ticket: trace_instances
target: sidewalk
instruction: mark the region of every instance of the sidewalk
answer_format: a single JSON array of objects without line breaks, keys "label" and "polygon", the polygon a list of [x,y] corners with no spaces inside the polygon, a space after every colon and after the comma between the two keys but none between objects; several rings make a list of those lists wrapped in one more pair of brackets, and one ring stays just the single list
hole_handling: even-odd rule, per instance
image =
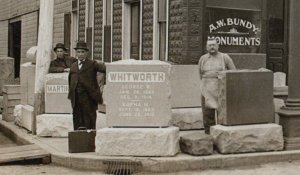
[{"label": "sidewalk", "polygon": [[72,168],[81,169],[106,171],[108,167],[108,162],[113,161],[127,161],[140,162],[142,166],[142,172],[150,172],[155,173],[183,171],[190,171],[203,169],[224,168],[241,166],[258,165],[267,163],[300,160],[300,150],[294,151],[265,152],[259,153],[236,154],[228,155],[215,154],[208,156],[192,156],[181,153],[174,157],[105,157],[96,155],[96,153],[68,153],[68,138],[43,138],[30,134],[29,135],[25,129],[20,128],[12,123],[0,120],[0,130],[7,132],[19,142],[24,144],[35,143],[47,151],[51,154],[52,163]]}]

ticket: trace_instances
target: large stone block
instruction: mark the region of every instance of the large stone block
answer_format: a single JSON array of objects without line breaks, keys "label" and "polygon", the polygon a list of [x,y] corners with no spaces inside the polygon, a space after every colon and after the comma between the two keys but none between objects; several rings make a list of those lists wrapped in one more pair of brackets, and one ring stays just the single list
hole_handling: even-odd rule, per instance
[{"label": "large stone block", "polygon": [[68,114],[72,113],[72,109],[70,100],[66,97],[68,97],[69,88],[68,83],[68,73],[50,73],[52,74],[47,74],[45,78],[45,113],[58,113],[56,114],[63,113],[68,113]]},{"label": "large stone block", "polygon": [[230,53],[229,55],[232,59],[238,70],[239,69],[253,69],[266,68],[266,54],[250,53]]},{"label": "large stone block", "polygon": [[192,134],[185,135],[180,138],[180,147],[182,152],[193,155],[208,155],[213,154],[213,137],[209,135],[203,133],[201,134],[196,133],[198,134],[190,133]]},{"label": "large stone block", "polygon": [[37,116],[37,129],[36,131],[38,136],[51,137],[68,137],[68,132],[73,131],[73,119],[71,114],[43,114]]},{"label": "large stone block", "polygon": [[25,105],[29,105],[34,106],[34,95],[35,77],[35,65],[29,62],[28,62],[21,65],[20,75],[21,91],[21,104]]},{"label": "large stone block", "polygon": [[147,61],[129,60],[124,60],[108,64],[107,63],[106,100],[106,110],[108,126],[143,127],[161,127],[170,125],[171,113],[171,102],[170,98],[171,94],[170,85],[170,80],[171,64],[156,60]]},{"label": "large stone block", "polygon": [[253,124],[265,123],[269,123],[273,122],[274,115],[273,94],[273,74],[270,70],[262,69],[260,70],[245,70],[225,71],[220,73],[219,78],[219,108],[218,123],[225,125]]},{"label": "large stone block", "polygon": [[175,108],[177,109],[172,109],[172,118],[171,122],[173,126],[176,126],[180,128],[180,130],[186,130],[199,129],[203,129],[203,123],[202,108]]},{"label": "large stone block", "polygon": [[0,57],[0,95],[2,95],[2,89],[5,84],[8,83],[12,82],[14,79],[14,59],[9,57]]},{"label": "large stone block", "polygon": [[26,57],[28,61],[34,63],[35,65],[36,61],[37,47],[38,46],[32,46],[32,47],[28,49],[26,53]]},{"label": "large stone block", "polygon": [[97,131],[95,144],[96,146],[96,154],[103,156],[174,156],[178,153],[179,149],[179,129],[176,127],[169,127],[167,128],[107,128],[101,129]]},{"label": "large stone block", "polygon": [[231,126],[227,126],[217,125],[212,127],[210,132],[214,139],[214,142],[220,152],[225,154],[232,153],[258,152],[269,151],[276,151],[283,150],[283,137],[282,126],[275,124],[258,124],[256,125],[249,125]]},{"label": "large stone block", "polygon": [[195,107],[200,107],[201,105],[201,95],[199,71],[198,65],[172,65],[171,72],[171,104],[172,108],[176,108]]},{"label": "large stone block", "polygon": [[33,131],[34,125],[34,108],[32,106],[28,105],[24,105],[23,104],[22,109],[20,120],[21,122],[21,126],[30,131]]}]

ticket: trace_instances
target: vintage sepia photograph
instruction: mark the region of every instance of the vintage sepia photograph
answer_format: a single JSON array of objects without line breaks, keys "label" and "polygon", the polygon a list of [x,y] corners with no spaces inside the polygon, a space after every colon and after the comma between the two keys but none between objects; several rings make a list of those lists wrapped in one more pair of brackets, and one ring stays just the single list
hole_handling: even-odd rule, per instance
[{"label": "vintage sepia photograph", "polygon": [[203,175],[300,175],[300,67],[300,23],[300,0],[0,0],[0,175]]}]

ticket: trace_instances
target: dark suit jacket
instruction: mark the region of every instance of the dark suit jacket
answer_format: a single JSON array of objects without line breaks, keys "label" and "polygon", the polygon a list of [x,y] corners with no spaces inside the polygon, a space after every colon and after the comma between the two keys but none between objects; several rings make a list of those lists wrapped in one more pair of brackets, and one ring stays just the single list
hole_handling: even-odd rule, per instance
[{"label": "dark suit jacket", "polygon": [[73,63],[77,61],[77,59],[73,57],[67,56],[65,56],[64,59],[60,59],[56,58],[55,60],[51,61],[50,67],[49,69],[49,73],[60,73],[64,72],[64,69],[69,68],[70,68]]},{"label": "dark suit jacket", "polygon": [[87,92],[91,100],[93,100],[94,104],[95,104],[95,108],[97,108],[98,103],[102,103],[103,101],[99,86],[97,82],[97,72],[100,72],[105,73],[106,71],[106,67],[104,63],[95,61],[94,60],[86,59],[80,70],[79,71],[78,65],[78,61],[77,61],[71,65],[69,76],[69,92],[68,97],[71,101],[73,109],[75,105],[75,92],[78,82],[82,83],[81,84]]}]

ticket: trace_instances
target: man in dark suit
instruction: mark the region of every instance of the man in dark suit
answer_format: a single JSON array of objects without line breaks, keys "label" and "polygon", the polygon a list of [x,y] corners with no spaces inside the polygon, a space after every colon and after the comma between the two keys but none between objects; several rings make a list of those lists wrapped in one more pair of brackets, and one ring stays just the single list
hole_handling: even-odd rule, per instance
[{"label": "man in dark suit", "polygon": [[77,61],[74,57],[68,56],[65,55],[66,50],[67,50],[64,45],[65,44],[59,43],[57,43],[53,50],[56,54],[56,59],[52,61],[51,62],[49,70],[50,73],[56,73],[69,72],[70,68],[71,65],[76,61]]},{"label": "man in dark suit", "polygon": [[96,121],[96,112],[98,105],[98,103],[102,103],[103,101],[99,86],[97,82],[97,72],[106,73],[106,67],[104,63],[89,59],[87,56],[89,50],[85,42],[78,42],[75,49],[78,60],[71,65],[69,76],[69,93],[68,97],[71,101],[72,106],[73,110],[73,122],[74,130],[76,130],[80,127],[85,127],[88,129],[95,129]]}]

